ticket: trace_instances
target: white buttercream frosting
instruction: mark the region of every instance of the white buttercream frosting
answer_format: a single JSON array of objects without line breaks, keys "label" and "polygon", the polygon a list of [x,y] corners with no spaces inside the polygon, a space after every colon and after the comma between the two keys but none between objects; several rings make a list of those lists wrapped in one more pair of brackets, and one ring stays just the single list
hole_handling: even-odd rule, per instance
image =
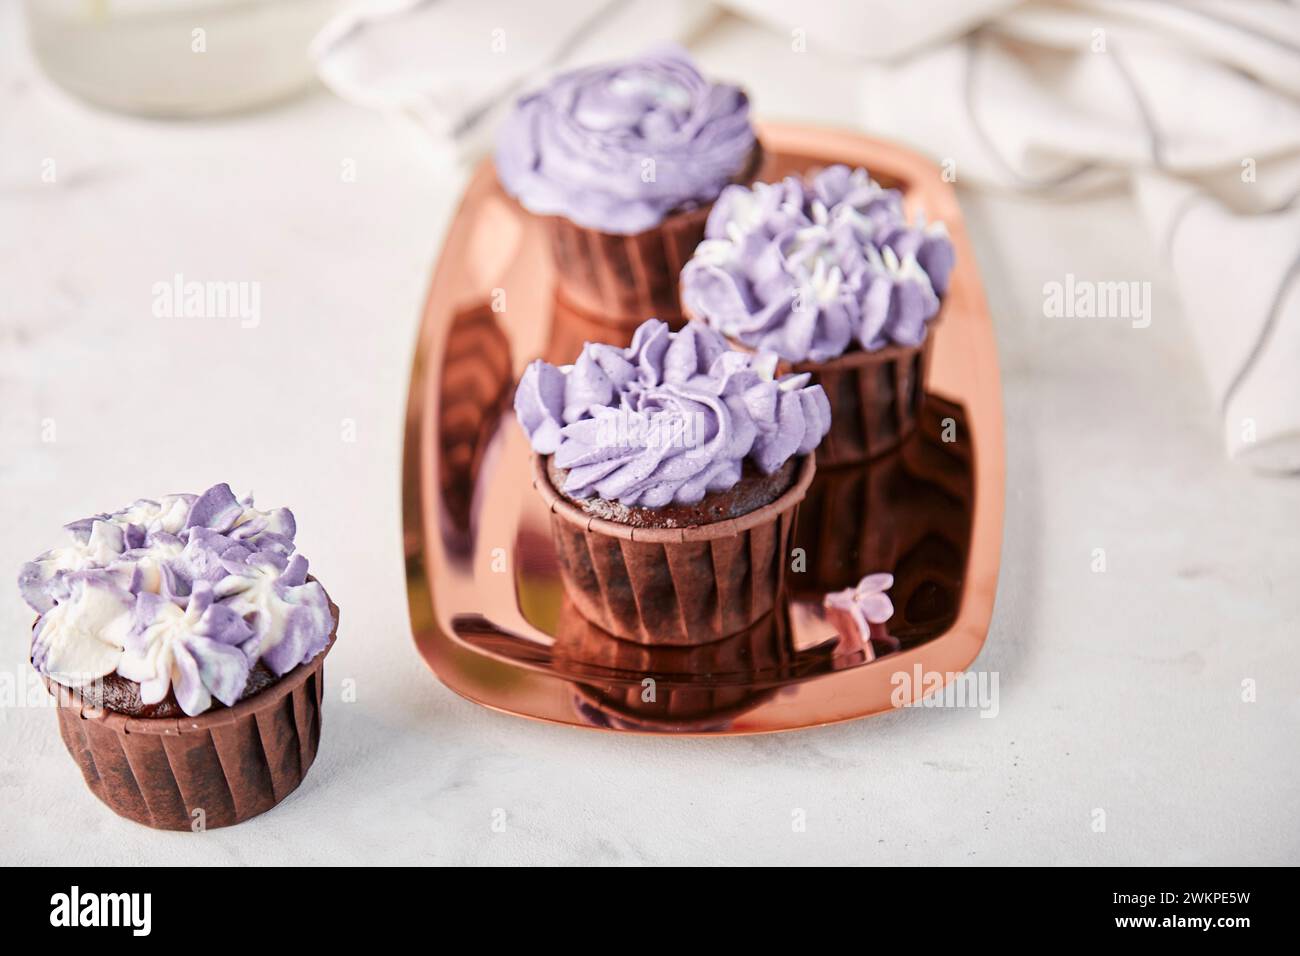
[{"label": "white buttercream frosting", "polygon": [[239,502],[224,483],[198,495],[171,495],[156,501],[143,498],[116,512],[97,515],[66,525],[70,540],[25,564],[18,577],[23,596],[41,616],[34,633],[32,659],[38,670],[60,683],[75,687],[114,672],[140,684],[140,702],[154,705],[173,693],[183,712],[193,715],[208,709],[215,699],[231,705],[242,693],[252,666],[260,662],[279,676],[314,657],[326,646],[334,625],[328,597],[318,583],[307,580],[307,560],[294,550],[295,520],[289,509],[258,510],[249,497]]}]

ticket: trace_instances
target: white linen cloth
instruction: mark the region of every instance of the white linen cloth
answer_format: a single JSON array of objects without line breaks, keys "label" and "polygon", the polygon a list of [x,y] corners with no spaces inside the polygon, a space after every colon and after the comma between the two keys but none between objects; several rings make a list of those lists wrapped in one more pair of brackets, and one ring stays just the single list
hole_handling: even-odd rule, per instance
[{"label": "white linen cloth", "polygon": [[412,122],[440,152],[467,159],[489,149],[497,122],[515,99],[562,67],[632,56],[654,43],[687,42],[695,30],[717,13],[705,3],[689,0],[552,0],[542,3],[489,0],[364,0],[348,5],[318,36],[312,48],[322,81],[344,99],[392,113]]},{"label": "white linen cloth", "polygon": [[[912,2],[815,0],[724,0],[728,9],[818,50],[852,61],[861,75],[862,126],[873,135],[904,141],[947,163],[958,181],[1065,197],[1116,186],[1135,189],[1150,236],[1166,254],[1215,399],[1229,456],[1264,471],[1300,472],[1300,62],[1300,7],[1275,0],[916,0]],[[315,49],[320,76],[341,97],[411,118],[438,147],[468,156],[487,148],[497,120],[515,97],[559,68],[627,56],[666,39],[688,42],[716,11],[688,0],[560,0],[542,5],[486,0],[385,0],[352,5],[318,37]],[[1078,277],[1090,283],[1142,282],[1135,276]],[[1133,316],[1136,335],[1151,315]]]}]

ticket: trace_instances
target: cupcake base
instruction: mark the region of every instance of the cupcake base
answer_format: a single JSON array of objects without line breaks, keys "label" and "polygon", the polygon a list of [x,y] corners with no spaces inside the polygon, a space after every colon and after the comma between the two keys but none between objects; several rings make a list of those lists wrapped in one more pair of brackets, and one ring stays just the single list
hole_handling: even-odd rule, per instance
[{"label": "cupcake base", "polygon": [[[708,204],[671,214],[655,227],[633,235],[611,234],[578,225],[561,216],[545,218],[556,270],[556,295],[597,322],[612,324],[621,330],[655,316],[677,330],[685,321],[678,294],[679,275],[704,237],[705,226],[713,204]],[[762,147],[757,142],[744,169],[731,181],[744,184],[751,182],[763,163]]]},{"label": "cupcake base", "polygon": [[338,608],[330,603],[335,626],[327,647],[311,661],[295,668],[271,686],[234,705],[179,719],[135,718],[92,707],[73,689],[45,680],[57,700],[60,733],[70,754],[78,762],[90,791],[118,815],[156,829],[199,831],[233,825],[272,809],[301,783],[315,758],[320,737],[324,658],[337,638]]},{"label": "cupcake base", "polygon": [[921,346],[908,347],[893,345],[874,352],[855,350],[823,363],[806,362],[789,365],[788,370],[796,373],[811,372],[813,382],[821,384],[831,407],[831,428],[816,452],[818,465],[829,466],[862,462],[895,449],[915,430],[920,415],[935,329],[932,324]]},{"label": "cupcake base", "polygon": [[556,295],[589,318],[623,329],[655,316],[677,329],[685,322],[677,297],[677,277],[702,239],[711,205],[672,215],[655,228],[633,235],[610,234],[579,226],[561,217],[548,217],[547,224],[557,271]]},{"label": "cupcake base", "polygon": [[816,470],[811,454],[802,460],[794,484],[775,500],[738,517],[699,526],[672,528],[637,527],[592,516],[562,496],[552,485],[543,456],[533,456],[533,483],[551,512],[553,538],[563,582],[572,604],[585,618],[615,636],[644,645],[697,645],[719,640],[750,627],[777,605],[786,578],[787,555],[797,511]]},{"label": "cupcake base", "polygon": [[[919,346],[891,345],[873,352],[856,348],[826,362],[778,362],[777,374],[809,373],[811,382],[823,386],[831,411],[831,428],[816,450],[816,460],[820,467],[858,464],[897,449],[915,430],[923,407],[936,327],[943,315],[942,310],[928,325],[926,336]],[[729,336],[727,341],[735,350],[752,353],[757,350]],[[700,318],[688,312],[687,320]]]}]

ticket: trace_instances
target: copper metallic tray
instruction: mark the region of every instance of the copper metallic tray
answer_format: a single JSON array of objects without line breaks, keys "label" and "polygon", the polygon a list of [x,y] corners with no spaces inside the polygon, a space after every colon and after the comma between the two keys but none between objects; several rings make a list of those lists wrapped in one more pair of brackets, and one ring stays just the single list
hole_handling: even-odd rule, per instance
[{"label": "copper metallic tray", "polygon": [[[737,734],[781,731],[862,717],[892,709],[898,672],[951,675],[969,666],[984,642],[991,618],[999,566],[1004,494],[1003,428],[997,359],[990,317],[956,197],[935,166],[913,153],[848,132],[768,124],[759,131],[766,150],[763,180],[833,162],[868,168],[879,180],[904,189],[909,209],[948,223],[958,259],[935,339],[922,427],[897,450],[862,466],[820,470],[800,513],[797,545],[805,547],[807,570],[795,575],[786,606],[741,635],[702,648],[652,650],[616,640],[583,621],[564,600],[541,498],[530,487],[529,449],[510,412],[513,387],[526,363],[542,354],[557,362],[571,361],[582,341],[600,331],[553,299],[551,266],[541,227],[500,190],[489,160],[477,168],[449,231],[424,310],[409,390],[403,466],[404,539],[410,612],[417,649],[444,684],[473,701],[508,713],[570,725],[655,733]],[[896,579],[888,638],[862,642],[840,638],[822,615],[821,595],[875,571],[891,571]]]}]

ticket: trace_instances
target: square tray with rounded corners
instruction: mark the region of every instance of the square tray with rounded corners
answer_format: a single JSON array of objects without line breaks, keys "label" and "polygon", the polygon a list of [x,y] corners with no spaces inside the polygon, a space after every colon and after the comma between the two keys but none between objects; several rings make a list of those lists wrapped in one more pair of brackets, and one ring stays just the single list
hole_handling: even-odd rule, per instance
[{"label": "square tray with rounded corners", "polygon": [[[759,127],[766,153],[761,180],[833,163],[866,167],[879,181],[902,189],[909,214],[945,222],[955,245],[957,262],[934,336],[921,426],[895,450],[862,465],[821,468],[799,513],[785,602],[749,630],[701,648],[650,648],[615,639],[577,616],[563,594],[543,503],[530,484],[529,449],[510,411],[514,387],[526,363],[542,355],[557,364],[571,362],[585,339],[619,340],[624,332],[593,323],[555,298],[549,252],[542,226],[501,191],[489,159],[476,169],[446,238],[422,318],[409,390],[403,461],[403,518],[408,595],[414,638],[421,656],[450,689],[485,706],[521,716],[579,726],[648,733],[736,734],[784,731],[872,715],[915,700],[968,665],[978,654],[989,628],[999,568],[1004,499],[1003,425],[996,350],[991,322],[955,193],[928,160],[896,146],[849,132],[770,124]],[[893,573],[895,616],[866,641],[839,636],[823,614],[821,596],[879,570]],[[919,668],[927,680],[906,684],[893,677]]]}]

